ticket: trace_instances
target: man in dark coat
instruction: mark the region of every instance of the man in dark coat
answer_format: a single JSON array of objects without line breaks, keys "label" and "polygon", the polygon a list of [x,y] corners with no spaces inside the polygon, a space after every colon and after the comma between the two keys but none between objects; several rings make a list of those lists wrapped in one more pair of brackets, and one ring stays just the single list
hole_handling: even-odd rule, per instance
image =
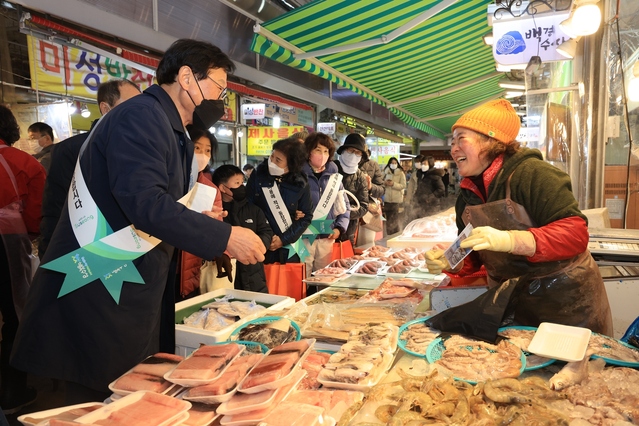
[{"label": "man in dark coat", "polygon": [[[236,165],[224,165],[217,168],[212,176],[213,182],[219,189],[222,194],[224,210],[228,211],[228,215],[224,217],[224,221],[234,226],[240,226],[250,229],[258,235],[266,246],[270,245],[274,233],[263,211],[246,199],[246,188],[243,184],[244,173]],[[237,264],[234,285],[234,289],[249,291],[268,293],[264,265],[261,261],[253,265]]]},{"label": "man in dark coat", "polygon": [[[73,387],[77,402],[96,399],[99,395],[107,395],[108,384],[148,356],[169,347],[160,347],[160,334],[174,335],[174,316],[169,324],[162,322],[162,303],[174,294],[175,276],[174,246],[209,260],[221,255],[225,250],[241,263],[255,263],[264,260],[265,244],[250,230],[230,225],[212,218],[222,212],[196,212],[177,202],[195,182],[197,170],[193,145],[186,134],[185,126],[192,123],[201,128],[208,128],[223,115],[227,73],[234,69],[234,64],[220,49],[206,42],[184,39],[175,42],[166,52],[159,64],[156,75],[158,83],[116,108],[99,123],[80,157],[80,174],[76,173],[76,181],[83,176],[88,190],[112,231],[134,228],[162,240],[158,245],[131,262],[143,279],[143,283],[123,282],[117,303],[100,280],[95,280],[59,297],[65,274],[42,268],[36,273],[18,331],[11,360],[13,366],[34,374],[66,381],[67,395]],[[43,265],[78,250],[79,244],[72,229],[69,211],[75,205],[67,203],[42,261]]]},{"label": "man in dark coat", "polygon": [[[89,133],[85,132],[71,137],[57,144],[51,155],[51,165],[48,172],[42,202],[42,220],[40,224],[41,237],[38,248],[38,256],[42,259],[60,217],[63,207],[67,201],[67,195],[80,150]],[[141,93],[136,84],[126,79],[115,79],[104,83],[98,88],[97,99],[101,114],[105,114],[119,104]],[[92,123],[92,128],[97,122],[97,120]]]}]

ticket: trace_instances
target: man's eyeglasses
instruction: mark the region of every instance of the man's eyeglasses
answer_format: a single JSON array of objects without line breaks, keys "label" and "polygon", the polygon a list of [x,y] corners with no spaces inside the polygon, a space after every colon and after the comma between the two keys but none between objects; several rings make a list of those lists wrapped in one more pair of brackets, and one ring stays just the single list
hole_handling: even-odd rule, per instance
[{"label": "man's eyeglasses", "polygon": [[207,74],[207,78],[208,78],[221,90],[218,100],[223,100],[226,98],[227,94],[227,87],[224,87],[219,84],[208,75]]}]

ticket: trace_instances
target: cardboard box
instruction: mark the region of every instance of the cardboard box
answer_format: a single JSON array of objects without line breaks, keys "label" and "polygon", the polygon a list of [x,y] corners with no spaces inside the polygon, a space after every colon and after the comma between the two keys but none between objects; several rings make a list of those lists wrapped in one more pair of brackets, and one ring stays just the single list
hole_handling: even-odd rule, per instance
[{"label": "cardboard box", "polygon": [[[201,345],[226,341],[231,333],[238,327],[253,319],[263,316],[268,316],[270,311],[285,309],[293,305],[296,301],[291,297],[231,289],[219,289],[175,304],[175,325],[176,354],[186,357]],[[240,319],[232,325],[218,331],[211,331],[190,327],[182,324],[184,318],[201,309],[202,306],[227,295],[232,295],[235,300],[248,301],[253,301],[266,307],[266,311],[261,311]]]}]

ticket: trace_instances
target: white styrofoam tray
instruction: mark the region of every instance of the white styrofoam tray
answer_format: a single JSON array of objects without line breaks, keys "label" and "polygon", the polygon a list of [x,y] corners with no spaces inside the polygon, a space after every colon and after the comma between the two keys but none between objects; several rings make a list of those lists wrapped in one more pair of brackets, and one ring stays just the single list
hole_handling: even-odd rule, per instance
[{"label": "white styrofoam tray", "polygon": [[[201,345],[205,345],[220,342],[227,340],[232,331],[241,325],[260,316],[269,315],[269,310],[281,310],[291,306],[296,302],[293,298],[285,296],[274,295],[263,293],[231,289],[220,289],[203,294],[176,304],[175,308],[176,316],[175,334],[176,344],[176,354],[186,357]],[[256,301],[257,303],[270,305],[267,309],[255,313],[240,319],[236,322],[218,331],[212,331],[191,327],[177,323],[183,319],[177,317],[177,313],[182,310],[197,305],[203,305],[225,296],[230,295],[237,299],[245,301]]]},{"label": "white styrofoam tray", "polygon": [[539,326],[528,347],[528,351],[537,355],[569,362],[581,361],[584,357],[587,349],[591,334],[591,330],[586,328],[570,326],[553,323],[543,322]]}]

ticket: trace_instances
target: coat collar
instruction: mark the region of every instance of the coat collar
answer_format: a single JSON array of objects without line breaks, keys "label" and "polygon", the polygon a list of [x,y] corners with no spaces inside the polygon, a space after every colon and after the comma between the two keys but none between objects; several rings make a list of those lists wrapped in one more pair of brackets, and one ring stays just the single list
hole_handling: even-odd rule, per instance
[{"label": "coat collar", "polygon": [[152,96],[157,99],[167,116],[174,130],[181,133],[185,133],[185,129],[177,108],[175,104],[167,92],[163,88],[156,84],[154,84],[145,90],[144,93]]}]

